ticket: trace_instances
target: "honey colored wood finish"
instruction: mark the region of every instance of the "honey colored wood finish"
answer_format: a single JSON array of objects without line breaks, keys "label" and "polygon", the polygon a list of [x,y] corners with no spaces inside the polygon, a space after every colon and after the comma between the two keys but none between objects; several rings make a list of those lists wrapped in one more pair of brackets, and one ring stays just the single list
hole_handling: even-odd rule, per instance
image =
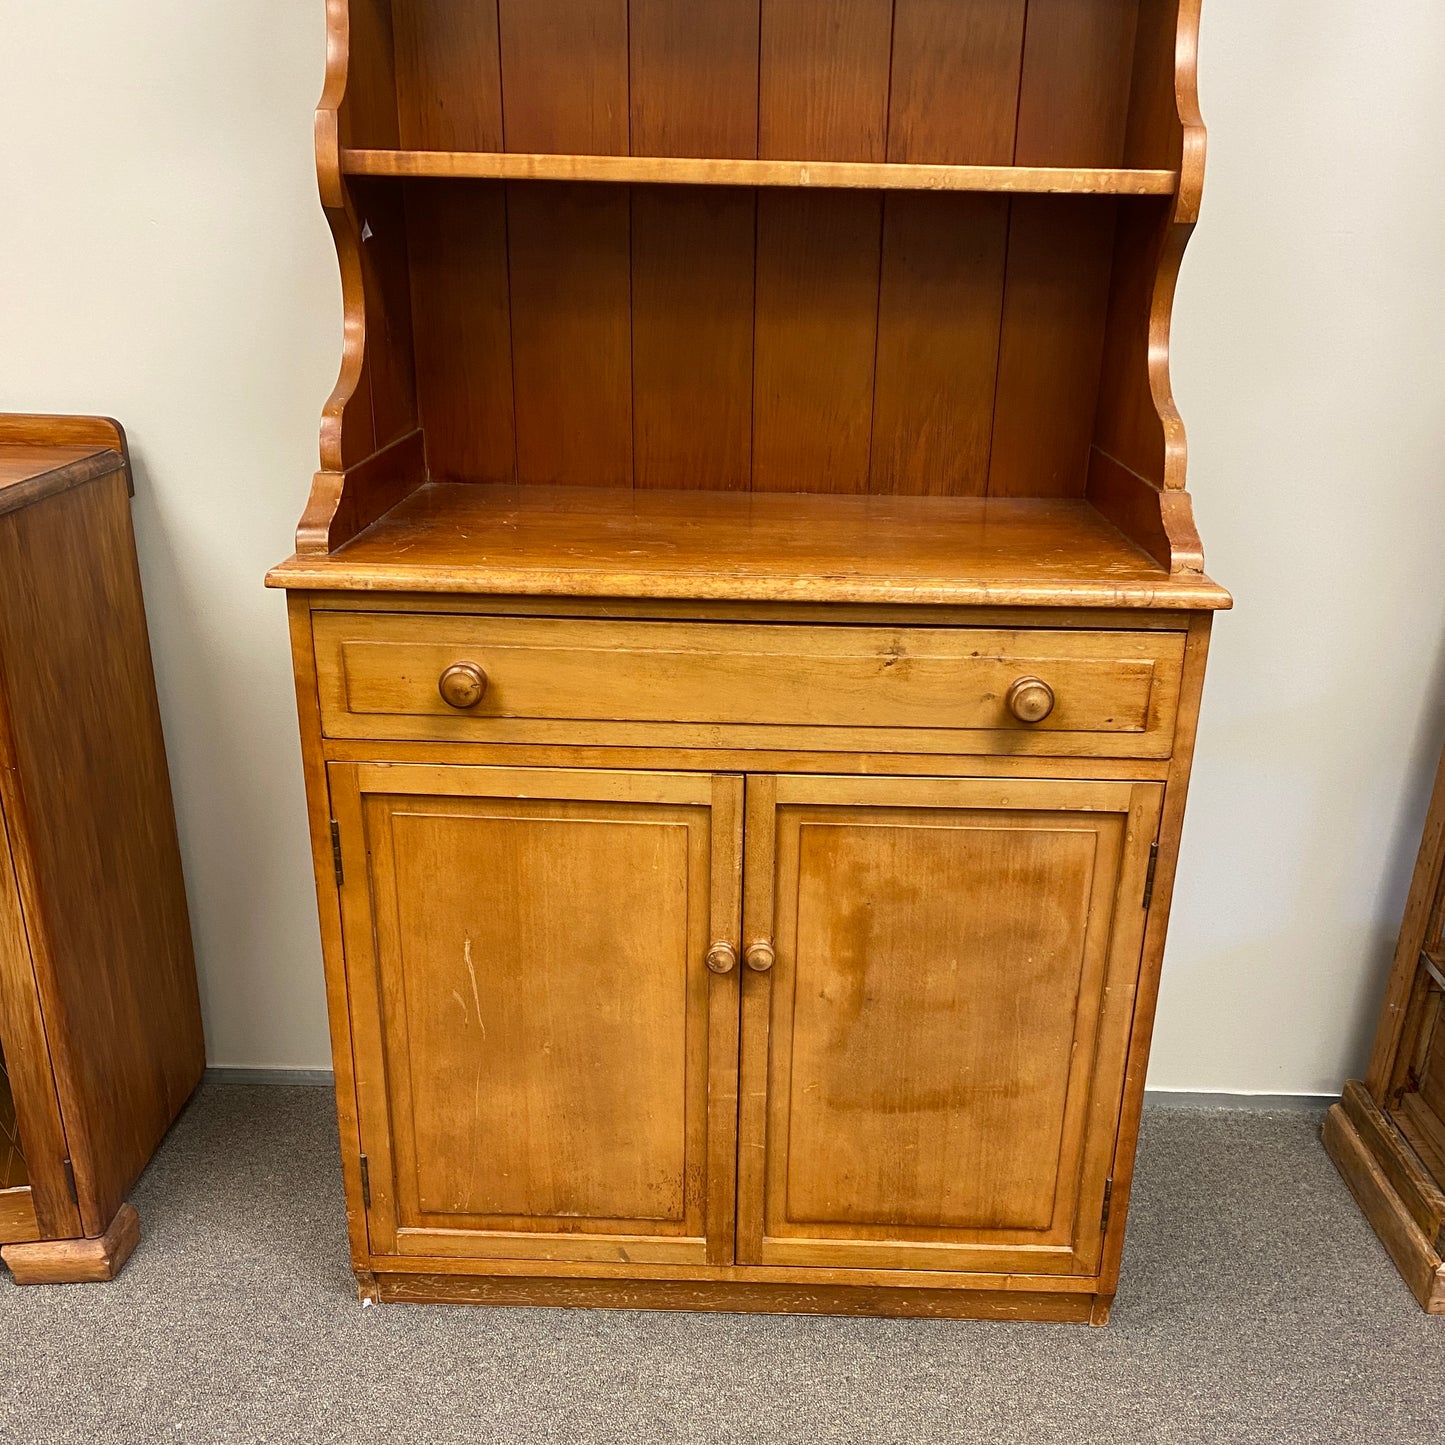
[{"label": "honey colored wood finish", "polygon": [[1367,1077],[1347,1084],[1340,1103],[1331,1109],[1324,1135],[1326,1147],[1420,1304],[1431,1314],[1445,1314],[1445,762],[1442,758],[1431,800]]},{"label": "honey colored wood finish", "polygon": [[[854,627],[504,618],[416,617],[387,614],[317,614],[314,627],[324,731],[334,738],[486,742],[516,740],[688,746],[874,747],[881,751],[997,752],[1015,755],[1165,757],[1172,751],[1174,714],[1185,644],[1183,633]],[[1026,717],[1023,697],[1036,702]]]},{"label": "honey colored wood finish", "polygon": [[195,1086],[205,1063],[188,916],[130,518],[128,463],[120,429],[103,419],[0,417],[0,1041],[26,1180],[0,1206],[0,1242],[29,1240],[25,1278],[44,1275],[51,1246],[116,1236],[74,1257],[110,1260],[76,1267],[95,1271],[118,1264],[132,1247],[124,1197]]},{"label": "honey colored wood finish", "polygon": [[1179,258],[1198,209],[1204,145],[1193,94],[1198,0],[607,0],[460,6],[445,0],[328,0],[328,75],[317,123],[318,177],[341,263],[347,342],[295,555],[268,576],[288,601],[330,1017],[352,1261],[362,1299],[1106,1321],[1117,1285],[1152,1024],[1213,612],[1230,600],[1204,573],[1168,379],[1168,322]]},{"label": "honey colored wood finish", "polygon": [[132,1205],[123,1204],[101,1237],[72,1240],[56,1240],[6,1245],[0,1252],[17,1285],[46,1284],[101,1283],[114,1279],[138,1246],[141,1235],[139,1215]]}]

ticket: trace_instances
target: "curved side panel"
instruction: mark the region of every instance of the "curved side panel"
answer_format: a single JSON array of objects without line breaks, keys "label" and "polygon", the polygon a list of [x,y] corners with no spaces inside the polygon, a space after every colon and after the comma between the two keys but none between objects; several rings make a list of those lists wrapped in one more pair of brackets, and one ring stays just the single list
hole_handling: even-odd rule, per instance
[{"label": "curved side panel", "polygon": [[[387,295],[405,276],[405,235],[399,194],[378,207],[387,213],[387,233],[380,247],[391,264],[367,261],[365,223],[340,166],[343,138],[384,139],[395,128],[395,102],[391,81],[390,9],[379,0],[328,0],[326,79],[314,122],[319,191],[336,249],[342,286],[344,317],[343,352],[337,381],[323,409],[320,438],[320,465],[296,539],[299,554],[329,553],[378,516],[425,477],[419,446],[398,448],[415,430],[414,390],[408,365],[387,375],[387,396],[379,401],[367,354],[368,330],[388,313]],[[376,62],[365,74],[353,69],[353,39],[364,43]],[[398,473],[395,463],[418,458],[414,471]],[[409,313],[390,340],[410,333]],[[377,490],[372,484],[383,475],[389,484]]]},{"label": "curved side panel", "polygon": [[1178,169],[1178,189],[1171,203],[1130,202],[1120,221],[1103,379],[1087,495],[1099,510],[1173,573],[1203,572],[1203,555],[1186,487],[1187,437],[1173,394],[1170,363],[1172,313],[1180,267],[1200,211],[1207,136],[1198,110],[1197,47],[1201,0],[1146,0],[1141,9],[1139,46],[1127,160],[1130,165],[1167,165]]}]

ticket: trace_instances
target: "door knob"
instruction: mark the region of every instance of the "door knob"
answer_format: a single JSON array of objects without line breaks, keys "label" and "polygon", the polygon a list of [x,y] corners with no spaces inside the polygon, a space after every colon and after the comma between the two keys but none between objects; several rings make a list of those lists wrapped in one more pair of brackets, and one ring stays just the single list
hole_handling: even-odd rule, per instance
[{"label": "door knob", "polygon": [[737,950],[728,942],[720,941],[713,944],[706,956],[706,966],[712,972],[719,975],[729,974],[737,965]]},{"label": "door knob", "polygon": [[488,681],[485,671],[477,664],[470,662],[461,662],[448,667],[442,673],[438,684],[440,695],[448,705],[459,710],[471,708],[481,701],[487,689]]},{"label": "door knob", "polygon": [[1055,696],[1051,687],[1037,676],[1026,676],[1018,679],[1008,689],[1006,701],[1010,711],[1018,721],[1028,724],[1038,723],[1048,717],[1055,705]]},{"label": "door knob", "polygon": [[768,940],[758,940],[748,946],[745,952],[745,960],[749,968],[760,973],[766,972],[774,966],[776,954],[773,945]]}]

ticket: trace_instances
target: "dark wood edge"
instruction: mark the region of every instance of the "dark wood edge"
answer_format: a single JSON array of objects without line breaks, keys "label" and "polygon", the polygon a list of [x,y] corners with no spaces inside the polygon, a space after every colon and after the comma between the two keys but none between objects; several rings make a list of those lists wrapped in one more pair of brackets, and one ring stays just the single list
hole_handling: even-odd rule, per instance
[{"label": "dark wood edge", "polygon": [[128,1202],[120,1206],[105,1233],[98,1238],[44,1241],[26,1244],[7,1245],[0,1249],[0,1257],[9,1268],[17,1285],[108,1282],[116,1277],[140,1242],[141,1233],[138,1213]]},{"label": "dark wood edge", "polygon": [[52,414],[0,413],[0,445],[90,446],[118,453],[126,474],[128,494],[135,495],[127,436],[121,424],[110,417]]},{"label": "dark wood edge", "polygon": [[809,1286],[762,1283],[574,1279],[358,1272],[359,1293],[364,1301],[559,1307],[775,1313],[905,1318],[948,1318],[1100,1323],[1108,1317],[1105,1303],[1103,1319],[1095,1320],[1097,1296],[1083,1293],[1038,1293],[828,1285]]},{"label": "dark wood edge", "polygon": [[1416,860],[1373,1047],[1364,1082],[1367,1090],[1378,1105],[1383,1105],[1394,1080],[1401,1037],[1416,979],[1440,874],[1445,865],[1445,756],[1437,768],[1421,841]]},{"label": "dark wood edge", "polygon": [[1390,1180],[1341,1104],[1335,1104],[1327,1114],[1323,1131],[1323,1145],[1416,1299],[1429,1314],[1445,1314],[1445,1271],[1441,1260],[1404,1203],[1391,1186]]},{"label": "dark wood edge", "polygon": [[125,468],[128,492],[133,495],[129,470],[122,454],[114,450],[104,450],[0,488],[0,516],[12,513],[84,484],[107,476]]}]

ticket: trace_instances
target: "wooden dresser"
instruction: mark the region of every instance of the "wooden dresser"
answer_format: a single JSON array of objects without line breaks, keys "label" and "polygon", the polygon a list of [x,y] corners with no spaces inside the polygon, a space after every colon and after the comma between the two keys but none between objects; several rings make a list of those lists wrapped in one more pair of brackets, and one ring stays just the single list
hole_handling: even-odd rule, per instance
[{"label": "wooden dresser", "polygon": [[1105,1321],[1116,1286],[1164,939],[1212,614],[1230,599],[1203,574],[1167,366],[1173,284],[1200,201],[1204,142],[1193,93],[1197,0],[329,0],[329,75],[317,122],[320,186],[342,264],[347,346],[295,555],[268,578],[287,590],[325,958],[353,1262],[364,1298]]},{"label": "wooden dresser", "polygon": [[1342,1098],[1326,1117],[1323,1142],[1416,1298],[1429,1314],[1445,1315],[1445,762],[1441,759],[1366,1079],[1346,1083]]},{"label": "wooden dresser", "polygon": [[191,936],[130,513],[130,474],[123,432],[106,419],[0,415],[0,1247],[18,1284],[110,1279],[136,1246],[140,1222],[125,1196],[203,1074],[204,1050]]}]

